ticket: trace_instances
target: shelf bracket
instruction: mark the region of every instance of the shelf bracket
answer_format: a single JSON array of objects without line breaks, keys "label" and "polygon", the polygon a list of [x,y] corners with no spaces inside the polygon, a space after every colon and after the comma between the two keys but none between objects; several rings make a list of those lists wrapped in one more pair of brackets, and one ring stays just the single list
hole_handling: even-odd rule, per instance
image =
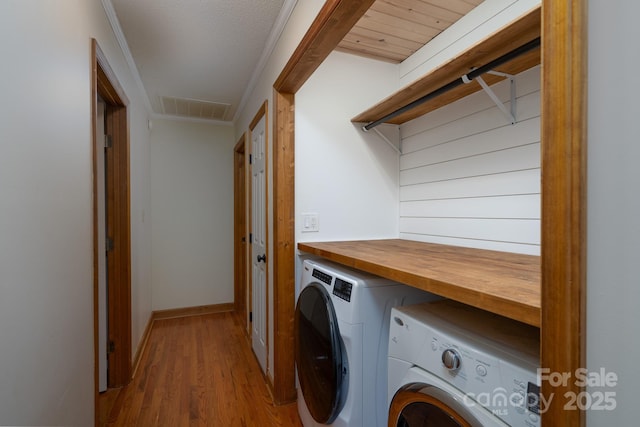
[{"label": "shelf bracket", "polygon": [[382,124],[377,127],[372,129],[378,136],[399,154],[402,154],[402,141],[400,135],[400,129],[398,125],[388,124]]},{"label": "shelf bracket", "polygon": [[[511,125],[515,125],[516,121],[516,99],[515,76],[510,74],[493,71],[489,71],[486,73],[502,76],[508,78],[510,87],[510,110],[505,106],[495,93],[480,76],[475,77],[475,78],[483,89],[505,116]],[[472,81],[466,75],[461,78],[465,83],[469,83]]]}]

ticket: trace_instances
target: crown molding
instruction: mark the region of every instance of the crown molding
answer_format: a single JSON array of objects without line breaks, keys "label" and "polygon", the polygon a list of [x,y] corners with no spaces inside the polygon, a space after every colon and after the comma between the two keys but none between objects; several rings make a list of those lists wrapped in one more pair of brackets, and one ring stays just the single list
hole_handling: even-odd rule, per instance
[{"label": "crown molding", "polygon": [[150,114],[150,119],[155,120],[164,120],[185,122],[206,124],[213,125],[225,126],[234,127],[234,121],[225,121],[212,119],[208,119],[193,117],[181,116],[165,114],[161,114],[152,112]]},{"label": "crown molding", "polygon": [[238,116],[243,109],[250,95],[256,87],[258,80],[264,69],[296,5],[298,0],[284,0],[283,6],[274,24],[266,43],[265,48],[253,72],[250,80],[231,121],[223,121],[192,118],[168,115],[155,113],[151,105],[149,96],[145,88],[121,27],[111,0],[101,0],[104,9],[111,27],[124,56],[135,82],[143,96],[143,101],[152,119],[159,119],[205,123],[229,126],[233,126]]},{"label": "crown molding", "polygon": [[284,0],[281,10],[274,24],[266,43],[265,48],[253,72],[250,80],[238,106],[235,111],[232,121],[235,123],[237,119],[243,110],[249,97],[255,88],[260,76],[264,70],[269,59],[274,50],[281,35],[296,5],[298,0]]},{"label": "crown molding", "polygon": [[113,32],[115,36],[136,84],[142,95],[144,104],[150,114],[153,114],[153,111],[148,94],[145,88],[132,55],[121,27],[111,0],[101,0],[104,9]]}]

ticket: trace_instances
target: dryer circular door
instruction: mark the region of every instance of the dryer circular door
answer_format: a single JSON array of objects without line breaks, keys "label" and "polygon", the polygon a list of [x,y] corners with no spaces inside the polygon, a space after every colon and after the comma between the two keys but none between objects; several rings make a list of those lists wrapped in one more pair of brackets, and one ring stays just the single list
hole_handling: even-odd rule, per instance
[{"label": "dryer circular door", "polygon": [[483,425],[470,411],[465,404],[447,392],[433,385],[421,383],[412,383],[404,386],[396,393],[390,405],[388,426],[399,427],[482,427]]},{"label": "dryer circular door", "polygon": [[296,307],[295,320],[296,342],[295,356],[301,390],[310,413],[317,422],[324,424],[331,424],[343,408],[348,389],[348,367],[346,351],[340,333],[334,307],[329,294],[321,285],[314,283],[304,288],[300,294]]}]

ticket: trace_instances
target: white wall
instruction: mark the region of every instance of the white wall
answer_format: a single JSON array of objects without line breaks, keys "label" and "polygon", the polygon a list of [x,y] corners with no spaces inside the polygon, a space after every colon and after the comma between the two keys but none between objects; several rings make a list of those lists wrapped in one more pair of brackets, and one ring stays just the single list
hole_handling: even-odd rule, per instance
[{"label": "white wall", "polygon": [[[363,134],[348,120],[392,91],[397,83],[397,67],[334,52],[296,95],[296,222],[301,214],[308,211],[320,214],[320,232],[304,237],[297,228],[296,239],[318,240],[397,236],[397,155],[374,134]],[[320,0],[298,1],[281,37],[236,123],[236,140],[245,131],[263,102],[267,99],[269,106],[269,157],[273,158],[272,152],[273,84],[324,3]],[[273,346],[270,347],[268,372],[273,372]],[[272,196],[272,167],[269,171],[268,194]],[[332,163],[325,168],[319,166],[318,159],[328,159]],[[270,214],[269,235],[273,236],[272,227],[273,215]],[[273,269],[270,265],[269,270],[271,287],[273,283]],[[269,318],[273,319],[273,309],[270,301]],[[273,242],[269,241],[269,250],[273,254]],[[270,337],[274,332],[270,324]]]},{"label": "white wall", "polygon": [[[296,241],[356,240],[360,239],[393,238],[398,237],[398,153],[373,132],[363,132],[360,125],[351,123],[350,119],[368,108],[380,98],[395,81],[397,77],[395,65],[334,51],[296,94],[296,209]],[[319,232],[302,232],[302,215],[306,213],[317,213],[319,220]]]},{"label": "white wall", "polygon": [[590,371],[597,373],[602,366],[608,372],[615,372],[619,379],[617,387],[591,388],[591,392],[616,392],[616,411],[590,411],[587,415],[587,425],[591,427],[634,425],[638,424],[637,405],[637,386],[640,382],[640,344],[638,337],[640,290],[637,265],[640,258],[640,199],[637,185],[640,181],[638,123],[640,108],[638,104],[637,71],[640,67],[640,51],[629,44],[631,40],[640,40],[640,28],[637,22],[640,11],[640,3],[623,1],[604,2],[591,0],[589,4],[589,64],[588,87],[589,94],[588,161],[588,255],[587,278],[587,365]]},{"label": "white wall", "polygon": [[233,302],[233,148],[235,144],[232,127],[202,123],[162,120],[154,120],[151,133],[151,208],[153,309],[158,310]]},{"label": "white wall", "polygon": [[282,70],[320,10],[324,4],[324,0],[307,0],[305,1],[297,1],[293,11],[266,64],[264,69],[257,78],[254,89],[247,97],[247,101],[242,111],[237,114],[237,119],[235,123],[235,139],[238,140],[245,131],[265,100],[272,106],[273,85]]},{"label": "white wall", "polygon": [[0,54],[2,58],[0,88],[5,100],[0,108],[0,425],[92,425],[94,416],[93,289],[91,102],[91,37],[97,38],[131,103],[129,109],[131,144],[132,232],[133,351],[150,312],[148,223],[142,223],[142,210],[148,210],[148,137],[144,104],[109,25],[99,0],[2,0],[0,4]]},{"label": "white wall", "polygon": [[[516,76],[516,124],[512,125],[483,90],[409,122],[401,126],[403,154],[400,159],[400,237],[405,239],[462,246],[539,255],[540,251],[540,67],[535,67]],[[509,82],[505,80],[491,87],[509,109],[510,97]]]}]

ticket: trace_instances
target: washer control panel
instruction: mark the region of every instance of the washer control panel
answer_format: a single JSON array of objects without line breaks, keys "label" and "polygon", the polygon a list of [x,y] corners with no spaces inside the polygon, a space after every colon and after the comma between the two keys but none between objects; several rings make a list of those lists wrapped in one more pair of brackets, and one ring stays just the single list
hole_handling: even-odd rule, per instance
[{"label": "washer control panel", "polygon": [[442,352],[442,362],[445,367],[450,371],[457,371],[460,367],[461,361],[461,357],[457,350],[452,348],[448,348]]},{"label": "washer control panel", "polygon": [[467,330],[449,324],[440,317],[423,315],[416,319],[415,309],[401,307],[392,309],[390,327],[389,356],[410,362],[414,365],[437,376],[459,389],[464,396],[463,403],[470,406],[480,405],[511,426],[538,427],[540,423],[539,384],[537,369],[539,362],[532,354],[534,349],[523,349],[519,347],[522,343],[515,334],[513,341],[494,338],[490,330],[475,331],[473,327]]},{"label": "washer control panel", "polygon": [[346,281],[337,277],[336,277],[333,290],[333,294],[346,301],[349,302],[351,301],[352,286],[353,287],[352,283]]}]

